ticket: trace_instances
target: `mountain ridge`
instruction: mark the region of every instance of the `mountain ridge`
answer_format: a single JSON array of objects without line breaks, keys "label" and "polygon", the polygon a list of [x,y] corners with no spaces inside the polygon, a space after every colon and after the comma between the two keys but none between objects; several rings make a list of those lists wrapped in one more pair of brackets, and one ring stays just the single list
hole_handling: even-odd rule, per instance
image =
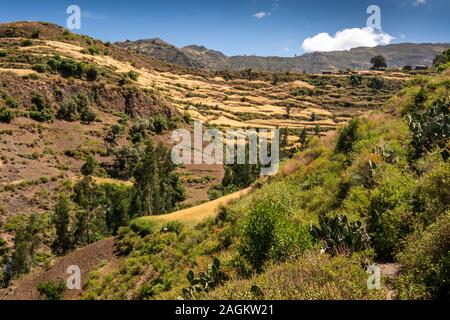
[{"label": "mountain ridge", "polygon": [[[115,43],[118,45],[138,52],[142,54],[146,54],[167,62],[178,64],[188,67],[195,68],[201,67],[216,70],[233,70],[252,69],[258,71],[280,72],[293,71],[297,72],[316,73],[323,71],[336,71],[350,69],[370,69],[370,60],[373,56],[381,54],[385,56],[389,67],[396,68],[401,68],[406,65],[416,66],[421,65],[431,66],[435,56],[450,48],[450,43],[404,43],[373,47],[359,47],[344,51],[318,52],[306,53],[300,56],[290,57],[245,55],[228,56],[218,50],[212,50],[200,45],[190,45],[180,48],[164,42],[164,52],[159,48],[155,48],[153,39]],[[182,56],[183,60],[178,58]]]}]

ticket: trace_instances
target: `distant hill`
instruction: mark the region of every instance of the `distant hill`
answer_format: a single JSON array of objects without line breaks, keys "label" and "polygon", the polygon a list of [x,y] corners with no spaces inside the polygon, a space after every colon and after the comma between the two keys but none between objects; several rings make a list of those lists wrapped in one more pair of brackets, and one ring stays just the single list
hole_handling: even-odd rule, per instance
[{"label": "distant hill", "polygon": [[176,47],[158,38],[152,39],[146,39],[142,40],[134,41],[117,42],[116,45],[120,47],[134,51],[138,53],[148,55],[157,59],[168,62],[191,68],[201,68],[204,66],[200,62],[195,59],[193,59],[184,52]]},{"label": "distant hill", "polygon": [[407,65],[415,66],[420,65],[432,65],[434,57],[450,47],[450,44],[417,44],[407,43],[373,47],[363,47],[352,49],[348,51],[322,52],[316,52],[290,58],[282,57],[236,56],[229,57],[221,52],[208,49],[203,46],[191,45],[182,48],[178,48],[159,39],[131,41],[117,43],[117,45],[172,63],[195,68],[201,67],[216,70],[232,70],[253,69],[259,71],[269,71],[273,72],[294,71],[313,73],[324,71],[334,71],[350,69],[370,69],[370,60],[373,56],[381,54],[385,56],[389,67],[398,68]]}]

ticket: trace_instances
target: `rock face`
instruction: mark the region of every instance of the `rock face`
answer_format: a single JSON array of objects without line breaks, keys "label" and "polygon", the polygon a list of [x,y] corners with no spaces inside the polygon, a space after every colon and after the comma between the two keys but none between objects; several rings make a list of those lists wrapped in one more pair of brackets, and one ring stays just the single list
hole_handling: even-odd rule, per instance
[{"label": "rock face", "polygon": [[409,65],[414,66],[422,65],[431,66],[436,55],[450,48],[450,44],[417,44],[407,43],[373,47],[374,48],[362,47],[346,51],[324,52],[314,52],[291,58],[281,57],[237,56],[228,57],[219,51],[211,50],[203,46],[194,45],[178,48],[159,39],[144,40],[121,42],[116,44],[122,47],[146,54],[161,60],[193,68],[209,68],[215,70],[234,70],[251,69],[259,71],[270,71],[275,72],[294,71],[312,73],[317,73],[323,71],[336,71],[350,69],[370,69],[370,61],[372,57],[380,54],[386,57],[388,67],[399,68]]}]

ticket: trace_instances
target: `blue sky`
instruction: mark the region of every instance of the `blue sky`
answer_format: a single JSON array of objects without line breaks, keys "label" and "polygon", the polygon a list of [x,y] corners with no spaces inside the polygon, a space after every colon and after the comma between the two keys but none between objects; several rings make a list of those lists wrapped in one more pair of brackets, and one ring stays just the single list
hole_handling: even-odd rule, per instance
[{"label": "blue sky", "polygon": [[[119,1],[85,0],[81,1],[35,0],[2,0],[2,9],[0,15],[0,22],[24,20],[53,22],[65,26],[67,18],[66,8],[73,4],[80,6],[82,13],[82,28],[79,32],[107,41],[131,40],[158,37],[177,46],[197,44],[221,51],[228,55],[245,54],[288,56],[316,50],[324,45],[330,50],[353,45],[347,43],[349,39],[362,38],[363,43],[376,39],[374,34],[360,31],[365,27],[368,16],[366,10],[369,5],[375,4],[381,8],[382,27],[384,38],[388,43],[411,42],[450,42],[450,0],[341,0],[226,0],[177,0],[153,1],[123,0]],[[336,37],[336,32],[348,30]],[[308,37],[307,45],[301,46]]]}]

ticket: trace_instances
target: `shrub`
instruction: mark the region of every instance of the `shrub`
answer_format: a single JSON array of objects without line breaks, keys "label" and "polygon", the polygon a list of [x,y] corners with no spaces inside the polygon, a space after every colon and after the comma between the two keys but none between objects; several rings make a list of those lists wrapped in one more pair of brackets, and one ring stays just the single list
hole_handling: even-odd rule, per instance
[{"label": "shrub", "polygon": [[398,260],[402,265],[402,270],[397,282],[399,299],[439,299],[448,300],[450,296],[450,212],[447,212],[432,225],[422,232],[417,232],[408,238],[406,249],[397,255]]},{"label": "shrub", "polygon": [[89,54],[93,55],[97,55],[99,54],[99,50],[97,46],[93,45],[89,46],[88,50]]},{"label": "shrub", "polygon": [[42,95],[38,94],[34,94],[32,98],[32,102],[34,109],[33,107],[34,110],[30,112],[30,116],[33,120],[41,122],[52,122],[54,119],[54,114],[52,109],[48,106],[46,101],[44,97]]},{"label": "shrub", "polygon": [[20,46],[24,47],[31,46],[35,43],[33,41],[29,39],[24,39],[26,40],[22,40],[20,43]]},{"label": "shrub", "polygon": [[97,117],[95,113],[92,109],[90,105],[89,99],[86,95],[82,94],[77,94],[79,95],[74,96],[69,100],[64,101],[61,106],[58,112],[58,117],[67,121],[75,121],[81,118],[81,121],[89,123],[95,121]]},{"label": "shrub", "polygon": [[7,56],[7,52],[2,50],[0,50],[0,58],[6,57]]},{"label": "shrub", "polygon": [[443,214],[450,209],[450,163],[444,162],[438,165],[425,175],[422,177],[417,190],[417,198],[421,200],[422,206],[424,213],[424,222],[427,224],[433,223],[437,217]]},{"label": "shrub", "polygon": [[40,73],[45,73],[47,70],[47,66],[43,64],[36,64],[34,65],[33,65],[32,69],[37,72]]},{"label": "shrub", "polygon": [[180,222],[176,221],[173,221],[166,224],[161,228],[161,232],[165,233],[172,232],[177,233],[175,234],[180,235],[183,229],[184,225]]},{"label": "shrub", "polygon": [[58,112],[58,117],[67,121],[75,121],[79,119],[78,107],[74,99],[69,99],[71,100],[64,100]]},{"label": "shrub", "polygon": [[85,162],[81,168],[81,172],[84,176],[88,176],[93,175],[98,165],[98,164],[94,157],[90,156],[88,156]]},{"label": "shrub", "polygon": [[349,79],[351,85],[353,86],[357,86],[362,84],[363,76],[358,74],[356,75],[351,75]]},{"label": "shrub", "polygon": [[155,232],[155,223],[152,221],[144,218],[140,218],[140,219],[133,220],[130,225],[131,230],[136,233],[140,235],[142,237],[144,237]]},{"label": "shrub", "polygon": [[130,70],[127,74],[129,78],[135,81],[137,81],[139,76],[139,73],[136,72],[131,70],[131,72]]},{"label": "shrub", "polygon": [[64,59],[62,60],[54,63],[54,65],[57,69],[56,70],[64,77],[69,77],[82,78],[84,71],[84,64],[71,59]]},{"label": "shrub", "polygon": [[39,39],[41,32],[41,30],[37,29],[33,31],[31,35],[31,38],[34,39]]},{"label": "shrub", "polygon": [[312,246],[312,239],[307,229],[295,223],[290,219],[291,211],[290,201],[288,195],[282,195],[278,196],[274,195],[259,199],[255,201],[251,211],[245,220],[242,232],[241,243],[239,250],[240,254],[253,266],[256,271],[261,272],[264,264],[270,259],[279,261],[295,255]]},{"label": "shrub", "polygon": [[91,81],[96,81],[98,77],[99,73],[99,72],[96,66],[92,65],[90,65],[86,70],[86,78],[87,80],[93,82]]},{"label": "shrub", "polygon": [[358,119],[352,119],[354,120],[350,121],[349,125],[340,130],[340,131],[336,145],[335,150],[337,152],[346,154],[350,153],[353,149],[353,144],[357,141],[358,137],[357,132],[359,124],[359,123]]},{"label": "shrub", "polygon": [[368,87],[374,90],[379,90],[383,89],[384,85],[384,79],[382,78],[372,78],[369,80]]},{"label": "shrub", "polygon": [[160,134],[167,130],[168,130],[168,122],[166,117],[159,115],[158,115],[154,117],[153,122],[155,133]]},{"label": "shrub", "polygon": [[416,227],[416,220],[413,214],[413,205],[416,185],[411,175],[389,166],[380,175],[382,175],[377,187],[371,193],[369,209],[368,226],[369,233],[372,239],[374,248],[379,258],[391,259],[395,249],[398,250],[401,243]]},{"label": "shrub", "polygon": [[66,288],[65,283],[61,281],[60,282],[48,281],[50,282],[42,283],[38,284],[37,289],[41,296],[45,296],[47,300],[61,300],[64,292]]},{"label": "shrub", "polygon": [[15,118],[15,112],[9,108],[1,108],[0,111],[0,122],[9,123]]}]

